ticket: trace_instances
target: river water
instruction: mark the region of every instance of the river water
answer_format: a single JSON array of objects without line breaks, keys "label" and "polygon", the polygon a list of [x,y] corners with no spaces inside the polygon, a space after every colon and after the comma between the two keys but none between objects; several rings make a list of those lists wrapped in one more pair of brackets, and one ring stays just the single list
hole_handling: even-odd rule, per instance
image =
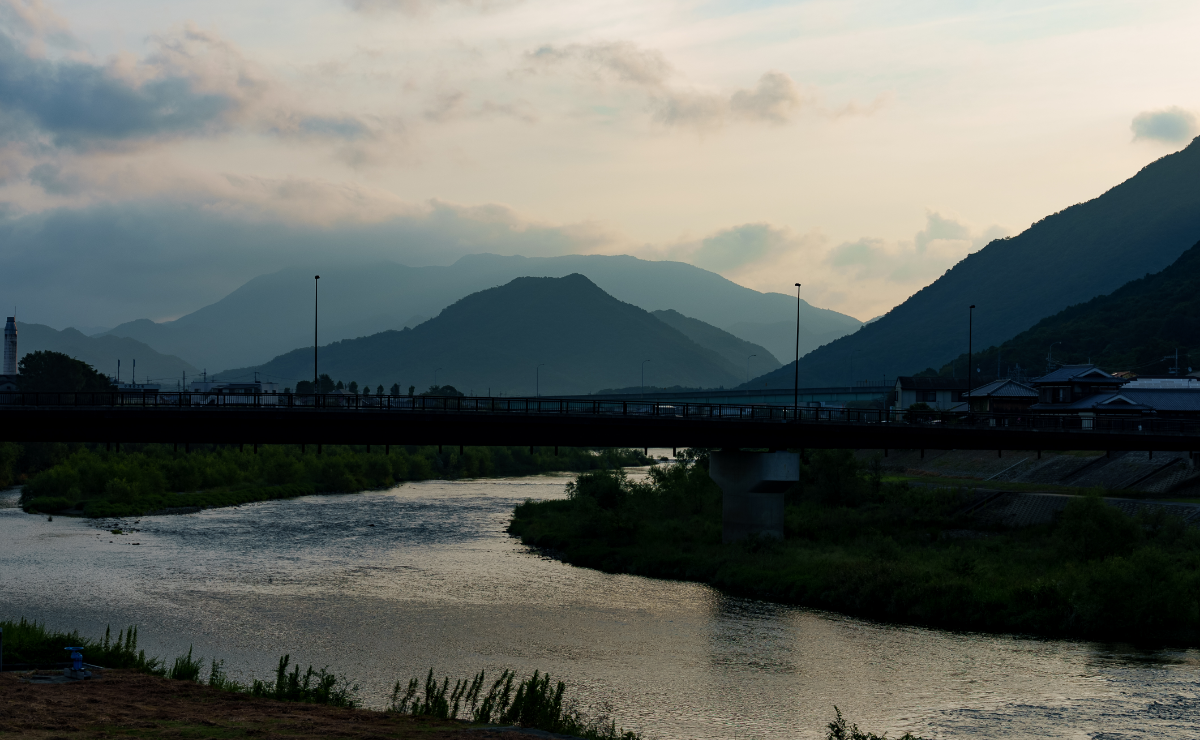
[{"label": "river water", "polygon": [[[523,500],[562,498],[567,475],[515,479],[409,483],[386,491],[340,496],[320,496],[113,523],[26,515],[16,508],[15,490],[0,495],[0,618],[24,616],[99,637],[105,628],[139,624],[142,646],[151,654],[174,657],[193,644],[198,655],[222,657],[236,678],[269,677],[280,654],[345,674],[360,684],[365,703],[381,707],[394,682],[434,671],[454,677],[507,667],[526,673],[539,669],[566,680],[583,707],[610,712],[620,725],[658,738],[820,738],[836,706],[865,729],[948,738],[1192,738],[1200,736],[1200,650],[1141,651],[1129,646],[956,633],[879,624],[803,609],[725,596],[706,586],[595,572],[543,557],[504,534],[511,507]],[[125,536],[109,533],[115,523],[138,530]]]}]

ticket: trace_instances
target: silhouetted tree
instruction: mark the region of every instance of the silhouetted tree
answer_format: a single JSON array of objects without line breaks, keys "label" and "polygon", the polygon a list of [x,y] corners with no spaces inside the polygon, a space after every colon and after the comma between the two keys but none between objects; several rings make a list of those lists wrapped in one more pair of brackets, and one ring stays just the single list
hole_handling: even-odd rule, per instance
[{"label": "silhouetted tree", "polygon": [[18,364],[19,386],[23,391],[36,392],[82,392],[115,390],[114,386],[109,379],[88,364],[62,353],[50,351],[38,351],[24,355]]}]

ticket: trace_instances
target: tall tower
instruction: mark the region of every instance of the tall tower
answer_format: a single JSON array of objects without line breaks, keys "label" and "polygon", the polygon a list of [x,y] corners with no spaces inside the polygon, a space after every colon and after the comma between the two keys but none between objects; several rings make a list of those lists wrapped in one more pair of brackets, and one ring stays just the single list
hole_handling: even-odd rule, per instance
[{"label": "tall tower", "polygon": [[4,347],[3,370],[4,375],[17,375],[17,329],[15,323],[15,317],[10,316],[7,319],[4,332]]}]

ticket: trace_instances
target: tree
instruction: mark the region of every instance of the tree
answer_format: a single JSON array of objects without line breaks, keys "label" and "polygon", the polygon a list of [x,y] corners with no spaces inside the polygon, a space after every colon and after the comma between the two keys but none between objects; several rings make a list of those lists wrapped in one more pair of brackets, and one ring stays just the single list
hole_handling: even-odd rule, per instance
[{"label": "tree", "polygon": [[18,365],[19,378],[18,383],[21,390],[31,392],[87,392],[116,390],[109,379],[88,364],[62,353],[50,351],[38,351],[24,355]]},{"label": "tree", "polygon": [[348,389],[350,393],[357,394],[359,390],[359,384],[355,381],[351,381],[349,384]]},{"label": "tree", "polygon": [[398,382],[394,383],[390,390],[392,396],[396,396],[400,395],[401,390]]},{"label": "tree", "polygon": [[380,397],[384,396],[384,387],[380,384],[379,384],[376,391],[376,397]]},{"label": "tree", "polygon": [[440,386],[431,385],[428,391],[424,392],[419,395],[426,396],[442,396],[461,397],[466,395],[449,384]]}]

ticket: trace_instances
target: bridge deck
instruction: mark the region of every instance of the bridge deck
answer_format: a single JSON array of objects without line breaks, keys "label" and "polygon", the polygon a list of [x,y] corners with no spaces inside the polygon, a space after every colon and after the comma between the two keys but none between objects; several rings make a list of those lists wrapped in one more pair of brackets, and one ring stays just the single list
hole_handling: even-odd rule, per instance
[{"label": "bridge deck", "polygon": [[1200,421],[1135,417],[1083,419],[1070,415],[961,415],[851,409],[564,399],[546,399],[263,395],[83,393],[27,394],[0,396],[0,441],[23,441],[504,445],[625,447],[975,449],[1200,450]]}]

